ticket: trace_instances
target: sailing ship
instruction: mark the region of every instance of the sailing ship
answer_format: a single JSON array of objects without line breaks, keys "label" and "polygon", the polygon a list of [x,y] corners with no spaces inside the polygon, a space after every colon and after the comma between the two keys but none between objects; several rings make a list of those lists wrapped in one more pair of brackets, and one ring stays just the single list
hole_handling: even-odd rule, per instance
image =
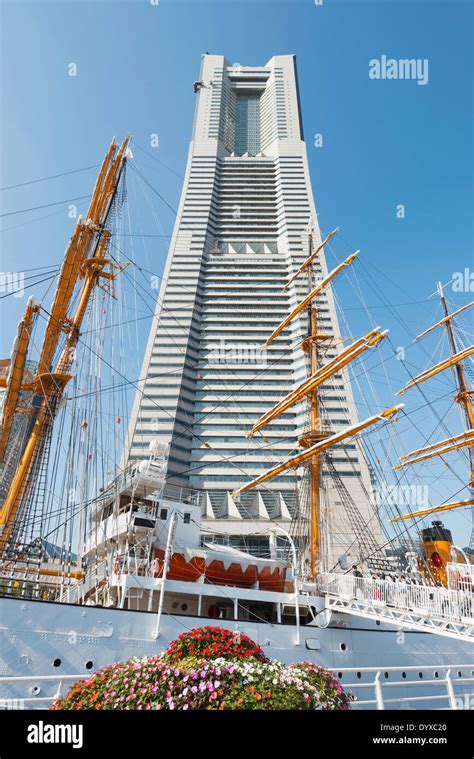
[{"label": "sailing ship", "polygon": [[[473,648],[472,566],[464,550],[454,545],[450,531],[438,521],[439,513],[472,506],[474,426],[473,397],[467,378],[474,347],[461,347],[454,323],[474,302],[451,312],[440,286],[443,319],[418,337],[440,328],[448,334],[450,356],[409,380],[402,394],[447,370],[453,371],[465,430],[403,456],[394,468],[398,471],[464,448],[468,453],[470,498],[392,517],[392,524],[403,528],[383,545],[357,517],[353,503],[347,516],[358,537],[334,566],[328,566],[323,464],[330,467],[331,455],[373,428],[394,428],[404,406],[396,403],[334,433],[324,416],[319,395],[325,385],[385,342],[389,333],[377,325],[347,345],[334,345],[334,336],[323,333],[316,297],[357,260],[358,252],[349,255],[324,277],[316,279],[314,263],[338,230],[321,239],[309,224],[307,258],[296,272],[289,273],[285,289],[306,277],[308,293],[265,340],[268,347],[297,317],[308,324],[302,347],[307,359],[307,377],[256,421],[247,433],[251,438],[291,407],[307,405],[308,425],[294,454],[236,490],[235,499],[287,471],[294,471],[299,492],[307,494],[307,504],[287,527],[276,521],[269,528],[285,542],[279,556],[260,557],[213,540],[203,531],[201,493],[171,486],[166,477],[167,444],[158,438],[151,443],[148,458],[119,465],[123,416],[118,402],[129,388],[144,391],[126,374],[121,357],[107,345],[113,326],[123,330],[125,289],[119,284],[138,266],[121,252],[119,230],[126,201],[126,169],[133,162],[129,137],[121,143],[112,142],[102,164],[87,215],[79,218],[63,259],[51,307],[29,299],[0,382],[3,389],[0,448],[2,502],[0,514],[0,694],[4,707],[47,705],[65,684],[112,661],[162,652],[179,633],[209,623],[247,634],[265,648],[267,656],[289,662],[310,659],[333,669],[356,694],[355,708],[465,707],[472,703]],[[38,358],[32,357],[35,331],[40,315],[46,320]],[[99,367],[108,366],[115,381],[108,387]],[[432,526],[417,529],[421,519],[435,515]],[[328,346],[337,348],[334,357],[327,358]]]}]

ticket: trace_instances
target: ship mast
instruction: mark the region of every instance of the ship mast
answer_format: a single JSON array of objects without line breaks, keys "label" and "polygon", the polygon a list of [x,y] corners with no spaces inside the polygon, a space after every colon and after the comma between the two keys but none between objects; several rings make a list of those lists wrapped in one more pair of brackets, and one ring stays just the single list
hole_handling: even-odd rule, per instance
[{"label": "ship mast", "polygon": [[[465,422],[465,428],[466,432],[474,430],[474,409],[472,399],[472,393],[469,389],[464,368],[461,361],[453,366],[458,391],[454,400],[460,404],[463,412],[462,415]],[[442,283],[438,282],[438,290],[445,318],[445,322],[451,354],[454,356],[458,351],[452,316],[449,311],[446,299],[444,293]],[[469,486],[471,490],[474,490],[474,451],[472,447],[468,447],[468,452],[470,467],[470,477]]]},{"label": "ship mast", "polygon": [[358,434],[372,425],[390,420],[397,415],[403,404],[389,408],[361,422],[357,422],[337,433],[325,433],[322,428],[318,387],[349,364],[367,350],[373,348],[387,336],[388,332],[376,327],[354,342],[325,364],[320,361],[319,348],[323,342],[333,340],[333,336],[320,333],[318,327],[317,309],[314,298],[340,273],[355,261],[360,251],[354,252],[316,283],[313,264],[316,257],[337,230],[333,230],[313,251],[313,236],[311,228],[309,234],[309,255],[297,271],[282,288],[286,291],[299,275],[307,271],[309,293],[285,318],[265,341],[264,346],[268,345],[279,336],[292,320],[307,310],[308,318],[308,333],[302,344],[302,349],[309,357],[310,375],[272,408],[260,417],[247,436],[251,437],[278,416],[294,405],[306,399],[309,407],[309,430],[298,440],[303,452],[268,470],[258,477],[235,491],[232,495],[237,496],[260,485],[283,472],[308,463],[310,508],[309,541],[309,568],[311,577],[316,578],[321,554],[320,509],[321,503],[321,453]]},{"label": "ship mast", "polygon": [[[309,545],[309,564],[311,577],[315,577],[320,555],[320,509],[321,487],[321,459],[319,453],[311,459],[309,467],[310,524]],[[318,334],[318,321],[315,301],[312,300],[308,308],[308,336],[301,347],[309,354],[310,374],[314,375],[318,369],[318,342],[321,338]],[[309,415],[309,432],[302,437],[299,442],[302,447],[308,447],[316,443],[324,437],[320,429],[320,413],[318,388],[314,387],[308,395]],[[315,281],[313,266],[308,266],[308,288],[309,294],[314,289]],[[308,246],[310,255],[313,248],[313,238],[312,229],[310,226],[308,238]]]},{"label": "ship mast", "polygon": [[[470,468],[470,473],[468,486],[471,492],[471,497],[467,500],[450,503],[396,517],[389,521],[396,522],[474,505],[474,409],[472,397],[473,391],[469,389],[463,362],[474,354],[474,346],[458,349],[456,335],[453,323],[455,317],[462,312],[474,306],[474,301],[467,304],[453,312],[450,312],[443,290],[442,284],[438,281],[437,286],[444,314],[443,318],[415,338],[419,340],[437,328],[445,326],[447,332],[450,351],[450,356],[411,380],[398,394],[402,394],[407,390],[418,385],[445,370],[451,367],[454,371],[457,393],[453,399],[462,406],[462,415],[464,423],[464,431],[459,434],[416,450],[401,457],[400,463],[393,468],[398,469],[436,457],[461,448],[467,448]],[[474,524],[470,542],[472,547],[474,541]]]},{"label": "ship mast", "polygon": [[[0,512],[0,558],[6,550],[14,533],[15,522],[22,503],[32,491],[37,475],[36,461],[43,461],[47,455],[46,441],[67,384],[71,378],[71,372],[84,318],[94,290],[97,286],[109,292],[115,275],[110,269],[116,268],[109,255],[109,241],[111,233],[106,227],[128,155],[128,136],[120,146],[112,141],[100,170],[86,219],[79,218],[65,255],[59,276],[53,303],[47,324],[36,373],[31,387],[22,384],[23,371],[19,372],[18,391],[10,404],[10,413],[14,416],[20,409],[20,394],[22,390],[32,390],[35,400],[29,411],[33,418],[32,428]],[[82,280],[74,312],[69,315],[68,310],[72,303],[75,287]],[[10,428],[1,429],[0,450],[7,445]],[[60,349],[60,341],[63,334],[66,338]],[[59,357],[53,361],[59,347]]]},{"label": "ship mast", "polygon": [[[465,431],[474,430],[474,409],[472,399],[472,393],[469,389],[464,368],[461,361],[454,366],[454,370],[458,392],[454,399],[462,406],[462,414],[465,424]],[[453,320],[449,310],[443,289],[442,283],[438,282],[438,290],[446,321],[446,327],[451,354],[454,355],[457,353],[457,348],[455,332],[453,326]],[[474,496],[474,451],[473,447],[468,447],[468,453],[470,469],[470,476],[469,487],[471,491],[471,496]],[[474,547],[474,513],[472,510],[473,498],[470,499],[471,507],[471,512],[473,515],[470,540],[470,548]]]}]

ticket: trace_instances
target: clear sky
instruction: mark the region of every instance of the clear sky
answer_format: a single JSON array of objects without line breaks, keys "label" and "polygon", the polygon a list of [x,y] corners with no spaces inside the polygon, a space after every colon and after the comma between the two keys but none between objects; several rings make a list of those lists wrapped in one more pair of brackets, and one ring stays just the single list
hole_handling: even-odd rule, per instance
[{"label": "clear sky", "polygon": [[[29,2],[1,0],[1,49],[0,184],[1,188],[99,164],[113,135],[133,134],[137,165],[172,207],[177,208],[194,114],[193,82],[197,79],[202,52],[222,53],[233,63],[262,66],[274,54],[296,53],[305,133],[314,192],[322,230],[341,226],[339,257],[360,246],[368,273],[363,286],[378,323],[390,327],[395,346],[408,346],[413,336],[439,317],[435,300],[426,302],[437,280],[450,283],[455,272],[474,271],[472,221],[473,199],[473,2],[323,0],[322,6],[311,0],[191,0],[129,0]],[[23,213],[16,212],[90,194],[97,169],[0,191],[0,271],[19,271],[59,263],[73,226],[66,203]],[[369,78],[369,60],[387,58],[428,60],[428,82]],[[1,299],[0,356],[8,356],[15,324],[24,309],[24,298]],[[163,268],[167,247],[167,237],[154,239],[136,253],[139,260],[159,274]],[[368,326],[359,303],[352,302],[352,290],[342,282],[340,294],[354,334]],[[170,234],[175,215],[154,195],[164,236]],[[474,299],[468,289],[455,293],[449,285],[447,294],[454,307]],[[429,356],[422,353],[413,358],[412,369],[425,369]],[[460,515],[445,521],[465,531],[467,518]],[[393,384],[400,387],[401,369],[393,367]],[[149,147],[151,134],[159,135],[159,149]],[[140,340],[145,341],[147,322],[141,325]],[[315,147],[315,135],[322,135],[323,147]],[[45,284],[28,291],[41,296]],[[386,306],[394,303],[402,322]],[[404,218],[396,218],[399,205],[404,205]],[[80,212],[87,208],[85,200],[76,202]],[[71,63],[77,67],[77,76],[70,76]],[[430,434],[436,421],[428,421]]]}]

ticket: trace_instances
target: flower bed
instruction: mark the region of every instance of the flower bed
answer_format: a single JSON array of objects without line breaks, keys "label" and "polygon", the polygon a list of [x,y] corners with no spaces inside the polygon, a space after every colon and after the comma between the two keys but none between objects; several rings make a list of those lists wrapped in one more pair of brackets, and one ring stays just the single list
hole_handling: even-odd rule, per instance
[{"label": "flower bed", "polygon": [[289,669],[297,671],[302,678],[306,679],[309,684],[315,688],[318,693],[318,699],[323,709],[340,710],[346,710],[350,708],[350,702],[354,699],[352,691],[345,692],[338,679],[332,672],[309,661],[290,664]]},{"label": "flower bed", "polygon": [[[237,639],[229,630],[209,627],[191,631],[173,642],[163,655],[131,660],[106,666],[86,680],[81,680],[74,684],[65,696],[54,703],[51,709],[158,710],[203,710],[284,710],[348,709],[353,694],[346,694],[334,674],[310,662],[296,663],[289,666],[266,659],[261,648],[246,636],[240,635],[241,651],[236,653]],[[214,655],[214,644],[220,655]]]},{"label": "flower bed", "polygon": [[268,661],[261,647],[244,634],[238,631],[232,631],[219,627],[208,626],[194,629],[181,635],[171,643],[165,654],[165,658],[168,662],[176,664],[189,657],[193,657],[205,659],[214,659],[220,657],[234,661],[249,659],[255,659],[261,661]]}]

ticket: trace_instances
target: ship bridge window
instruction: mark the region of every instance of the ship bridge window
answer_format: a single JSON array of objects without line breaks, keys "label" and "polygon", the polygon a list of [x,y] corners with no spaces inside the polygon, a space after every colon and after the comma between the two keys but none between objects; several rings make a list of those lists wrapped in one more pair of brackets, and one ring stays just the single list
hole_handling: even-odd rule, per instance
[{"label": "ship bridge window", "polygon": [[[297,621],[296,614],[296,607],[292,604],[282,604],[282,623],[290,625],[296,625]],[[310,623],[317,613],[314,607],[302,606],[299,610],[299,621],[302,626]]]},{"label": "ship bridge window", "polygon": [[102,522],[106,519],[112,514],[113,510],[113,502],[105,507],[102,513],[101,520]]},{"label": "ship bridge window", "polygon": [[162,508],[160,511],[160,519],[166,521],[168,517],[168,509],[166,508]]},{"label": "ship bridge window", "polygon": [[124,494],[120,496],[119,509],[119,513],[125,513],[130,510],[131,496]]},{"label": "ship bridge window", "polygon": [[238,610],[238,619],[248,621],[260,622],[277,623],[277,615],[275,605],[272,603],[258,602],[260,603],[244,602],[239,601]]},{"label": "ship bridge window", "polygon": [[190,524],[191,520],[191,513],[187,512],[185,512],[183,516],[183,523],[186,524]]}]

